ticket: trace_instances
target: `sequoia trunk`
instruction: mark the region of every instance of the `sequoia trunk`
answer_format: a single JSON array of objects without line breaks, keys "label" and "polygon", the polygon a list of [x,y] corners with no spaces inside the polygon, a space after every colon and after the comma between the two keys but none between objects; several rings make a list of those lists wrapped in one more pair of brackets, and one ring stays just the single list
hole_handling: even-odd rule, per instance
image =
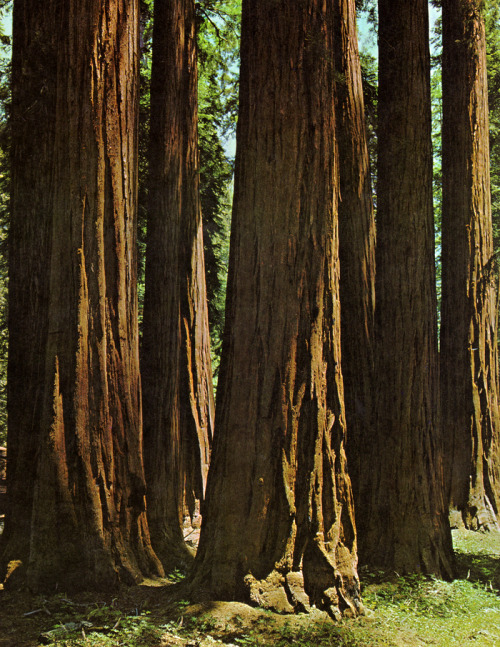
[{"label": "sequoia trunk", "polygon": [[24,570],[28,563],[32,505],[43,391],[44,351],[47,330],[48,256],[50,248],[51,179],[55,110],[56,58],[57,39],[54,28],[57,13],[54,2],[38,3],[31,0],[17,0],[14,4],[13,27],[12,92],[11,130],[12,134],[10,223],[9,238],[9,309],[8,414],[8,508],[0,548],[0,571],[4,576],[10,562],[22,562]]},{"label": "sequoia trunk", "polygon": [[451,508],[459,512],[466,526],[473,529],[498,529],[497,516],[500,510],[500,426],[497,385],[498,373],[496,269],[494,260],[490,194],[488,103],[485,36],[482,3],[477,0],[443,0],[443,179],[441,365],[443,425],[446,444],[447,483],[451,499]]},{"label": "sequoia trunk", "polygon": [[194,0],[155,0],[151,105],[150,181],[142,360],[145,458],[148,493],[148,517],[154,546],[165,566],[170,569],[191,558],[183,540],[182,527],[185,508],[193,513],[195,500],[204,498],[214,414],[207,303],[204,270],[203,238],[199,191],[199,172],[197,138],[197,84],[195,10]]},{"label": "sequoia trunk", "polygon": [[438,409],[438,373],[432,184],[431,114],[430,103],[430,59],[428,41],[428,0],[403,3],[398,0],[379,0],[379,100],[377,228],[376,326],[377,344],[376,372],[377,382],[374,448],[369,460],[370,482],[367,532],[360,536],[360,558],[368,564],[402,572],[423,572],[449,576],[452,570],[451,536],[443,493],[443,466]]},{"label": "sequoia trunk", "polygon": [[[45,88],[54,104],[55,122],[42,122],[52,155],[47,158],[45,185],[51,240],[41,281],[47,280],[47,324],[41,315],[32,325],[48,326],[46,343],[39,346],[43,355],[43,398],[40,418],[36,421],[38,462],[32,505],[28,583],[32,589],[110,588],[120,581],[136,581],[147,573],[159,573],[162,569],[150,545],[145,510],[145,483],[142,461],[140,381],[139,377],[136,278],[136,236],[138,40],[138,2],[121,0],[90,0],[84,4],[71,0],[58,3],[52,26],[56,47],[49,62],[57,67],[54,82]],[[24,158],[34,174],[39,170],[36,159]]]},{"label": "sequoia trunk", "polygon": [[364,510],[367,499],[365,484],[369,469],[365,464],[371,455],[370,443],[372,439],[371,426],[373,399],[373,337],[375,294],[375,228],[369,159],[366,135],[361,70],[358,50],[354,0],[335,0],[335,43],[337,140],[339,153],[340,197],[338,206],[339,234],[341,322],[342,334],[342,369],[345,391],[345,402],[348,439],[346,446],[354,495],[358,532],[365,519]]},{"label": "sequoia trunk", "polygon": [[216,430],[199,550],[191,583],[193,594],[206,594],[216,599],[238,599],[285,611],[307,609],[312,603],[339,617],[345,610],[353,614],[360,606],[352,496],[344,452],[345,426],[340,351],[339,273],[337,223],[338,172],[335,148],[332,44],[332,5],[318,0],[289,1],[243,0],[242,19],[240,107],[237,135],[236,173],[225,332],[217,398]]}]

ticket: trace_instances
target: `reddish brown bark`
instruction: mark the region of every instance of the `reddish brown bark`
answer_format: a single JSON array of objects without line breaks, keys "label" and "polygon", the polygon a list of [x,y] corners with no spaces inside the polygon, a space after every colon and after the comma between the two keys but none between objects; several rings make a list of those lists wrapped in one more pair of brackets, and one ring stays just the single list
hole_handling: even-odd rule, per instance
[{"label": "reddish brown bark", "polygon": [[292,3],[285,1],[244,0],[242,19],[240,107],[237,136],[236,174],[225,333],[217,398],[216,431],[199,549],[191,582],[194,595],[207,595],[216,599],[239,599],[286,611],[308,608],[311,602],[337,616],[345,612],[355,613],[360,604],[356,562],[356,545],[351,488],[345,465],[343,391],[340,361],[339,270],[337,224],[338,171],[336,162],[332,50],[332,5],[315,0]]},{"label": "reddish brown bark", "polygon": [[47,331],[48,275],[48,257],[50,246],[51,186],[51,169],[55,122],[55,100],[57,35],[54,29],[57,15],[56,3],[50,1],[42,4],[26,0],[15,0],[13,17],[11,193],[9,243],[9,306],[8,417],[8,488],[10,505],[6,515],[5,526],[0,545],[0,581],[4,575],[11,560],[20,560],[25,566],[28,562],[32,504],[43,393],[44,349]]},{"label": "reddish brown bark", "polygon": [[398,0],[379,0],[379,112],[378,153],[376,318],[377,352],[376,365],[375,444],[369,460],[370,496],[367,531],[360,536],[360,555],[363,562],[400,572],[424,572],[448,577],[452,570],[451,536],[443,493],[443,464],[438,411],[438,371],[432,192],[432,162],[430,94],[430,61],[428,39],[428,4],[426,0],[403,3]]},{"label": "reddish brown bark", "polygon": [[52,139],[53,153],[45,180],[50,200],[51,245],[48,256],[47,342],[44,349],[43,404],[39,422],[38,463],[33,495],[28,573],[28,585],[33,589],[109,588],[121,581],[138,581],[144,574],[161,573],[161,567],[150,545],[145,509],[145,483],[142,460],[136,281],[136,235],[135,226],[137,169],[138,7],[136,1],[110,0],[82,3],[67,0],[57,4],[58,13],[52,25],[57,39],[54,130],[47,133]]},{"label": "reddish brown bark", "polygon": [[489,137],[485,34],[482,10],[483,3],[475,0],[443,0],[443,177],[441,366],[443,423],[447,457],[447,482],[451,499],[451,508],[459,512],[466,527],[488,529],[498,528],[497,516],[500,509],[500,422],[498,408],[497,300],[490,197]]},{"label": "reddish brown bark", "polygon": [[155,0],[151,108],[150,181],[142,360],[145,452],[148,493],[148,517],[155,548],[166,567],[171,568],[191,558],[183,540],[182,527],[185,506],[192,514],[195,499],[203,500],[207,474],[214,412],[208,319],[204,270],[203,238],[199,191],[199,169],[197,139],[197,78],[194,0]]},{"label": "reddish brown bark", "polygon": [[371,424],[373,401],[373,336],[375,297],[375,221],[372,200],[371,180],[365,123],[361,70],[358,49],[354,0],[335,0],[335,60],[337,136],[339,155],[340,185],[340,198],[338,208],[339,230],[340,284],[342,343],[342,371],[344,380],[346,416],[348,435],[346,446],[354,496],[358,530],[365,519],[364,509],[367,501],[366,484],[369,471],[366,462],[371,453]]}]

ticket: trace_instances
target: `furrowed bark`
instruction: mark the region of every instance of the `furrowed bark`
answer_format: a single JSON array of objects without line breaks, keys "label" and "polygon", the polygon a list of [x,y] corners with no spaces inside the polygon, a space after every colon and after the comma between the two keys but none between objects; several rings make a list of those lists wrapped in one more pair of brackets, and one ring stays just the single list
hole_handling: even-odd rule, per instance
[{"label": "furrowed bark", "polygon": [[474,0],[458,1],[445,0],[443,4],[443,196],[442,241],[441,392],[444,434],[446,445],[447,484],[454,523],[463,523],[470,529],[498,530],[498,516],[500,508],[500,421],[498,409],[497,284],[497,270],[494,256],[491,212],[488,107],[488,94],[486,70],[486,50],[482,3]]},{"label": "furrowed bark", "polygon": [[377,213],[376,340],[377,346],[376,369],[375,437],[370,466],[370,496],[367,531],[360,536],[360,552],[363,562],[399,572],[421,572],[444,576],[452,575],[452,546],[444,495],[442,440],[440,436],[433,214],[432,205],[432,160],[430,94],[430,60],[428,40],[428,9],[426,0],[404,3],[393,0],[379,0],[379,126],[378,139],[379,149]]},{"label": "furrowed bark", "polygon": [[366,463],[372,453],[373,381],[373,350],[375,291],[375,221],[372,200],[372,191],[364,112],[364,105],[355,16],[355,3],[351,0],[335,0],[335,61],[337,137],[339,153],[340,197],[338,206],[339,234],[341,323],[342,333],[342,371],[344,380],[346,417],[348,436],[346,446],[353,489],[358,529],[360,533],[366,519],[365,508],[368,497],[366,490],[369,468]]},{"label": "furrowed bark", "polygon": [[193,514],[196,500],[203,501],[207,477],[214,411],[208,318],[204,269],[203,237],[199,190],[199,168],[197,138],[197,83],[195,9],[193,0],[157,0],[155,4],[151,93],[151,137],[149,161],[150,177],[145,299],[141,364],[143,379],[145,459],[148,488],[148,515],[154,546],[166,568],[171,569],[190,561],[192,557],[184,542],[182,529],[185,510]]},{"label": "furrowed bark", "polygon": [[137,582],[145,575],[163,572],[150,544],[145,509],[145,483],[142,460],[141,405],[138,351],[136,272],[137,107],[138,67],[138,3],[119,0],[91,1],[83,5],[73,0],[58,3],[57,19],[53,25],[57,39],[53,153],[46,180],[50,198],[51,247],[48,256],[47,340],[44,350],[43,403],[39,424],[38,463],[34,489],[27,582],[33,590],[92,588],[110,589],[120,581]]},{"label": "furrowed bark", "polygon": [[340,325],[337,217],[338,173],[335,140],[332,23],[332,5],[313,0],[292,3],[243,0],[240,103],[237,137],[236,173],[225,332],[217,398],[216,432],[199,548],[190,584],[193,596],[242,600],[287,612],[308,609],[312,603],[339,617],[344,613],[355,613],[361,608],[356,567],[356,541],[351,487],[345,464],[343,385],[340,364]]},{"label": "furrowed bark", "polygon": [[12,110],[11,189],[9,243],[9,348],[7,390],[8,428],[8,508],[0,544],[0,582],[4,577],[10,562],[22,562],[24,570],[28,562],[32,506],[43,392],[44,350],[47,332],[48,276],[48,257],[50,252],[51,176],[55,122],[55,101],[57,37],[54,27],[58,14],[55,2],[37,3],[27,0],[15,0],[13,17]]}]

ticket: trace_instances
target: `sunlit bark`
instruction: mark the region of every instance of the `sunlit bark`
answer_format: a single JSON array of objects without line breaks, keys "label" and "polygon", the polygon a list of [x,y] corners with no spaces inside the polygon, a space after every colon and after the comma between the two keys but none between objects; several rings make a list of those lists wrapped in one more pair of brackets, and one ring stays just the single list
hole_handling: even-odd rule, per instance
[{"label": "sunlit bark", "polygon": [[340,327],[337,204],[339,187],[335,140],[332,22],[332,5],[315,0],[300,2],[244,0],[242,23],[240,109],[237,136],[236,173],[225,332],[217,398],[216,430],[200,544],[191,583],[193,594],[208,595],[216,599],[237,599],[284,611],[308,609],[312,603],[338,617],[343,613],[356,613],[360,606],[352,496],[345,460],[343,386],[340,364]]}]

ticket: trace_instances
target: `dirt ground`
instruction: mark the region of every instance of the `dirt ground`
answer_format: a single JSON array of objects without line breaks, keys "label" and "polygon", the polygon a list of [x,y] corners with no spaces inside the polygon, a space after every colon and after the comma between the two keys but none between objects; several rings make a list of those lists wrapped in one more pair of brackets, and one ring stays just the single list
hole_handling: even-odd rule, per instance
[{"label": "dirt ground", "polygon": [[[331,622],[327,614],[316,610],[312,614],[293,616],[281,616],[237,602],[214,602],[192,605],[181,608],[172,602],[172,584],[165,580],[149,580],[138,586],[127,588],[113,595],[86,593],[69,596],[62,593],[51,597],[46,597],[24,593],[13,593],[0,589],[0,647],[37,647],[40,643],[38,637],[58,624],[71,620],[70,614],[74,609],[86,613],[100,607],[112,607],[120,611],[126,616],[148,610],[152,621],[159,624],[170,622],[182,623],[182,617],[198,618],[201,623],[209,623],[211,636],[210,643],[213,647],[217,642],[217,637],[224,636],[226,644],[231,633],[239,633],[243,630],[272,621],[273,626],[306,624],[314,620],[321,622]],[[162,647],[172,646],[181,647],[191,644],[188,639],[174,639],[166,635],[161,643]]]}]

